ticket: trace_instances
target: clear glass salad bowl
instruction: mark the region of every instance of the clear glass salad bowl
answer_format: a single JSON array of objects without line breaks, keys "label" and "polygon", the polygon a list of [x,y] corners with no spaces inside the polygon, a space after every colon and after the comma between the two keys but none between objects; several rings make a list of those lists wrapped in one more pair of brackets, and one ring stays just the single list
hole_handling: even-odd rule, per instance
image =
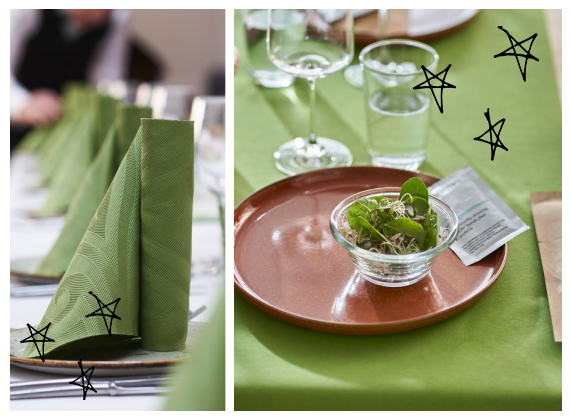
[{"label": "clear glass salad bowl", "polygon": [[431,269],[436,258],[454,242],[458,233],[458,218],[454,211],[447,205],[440,200],[430,195],[429,202],[433,210],[438,214],[440,239],[437,246],[426,251],[403,255],[396,255],[377,253],[363,249],[348,241],[338,229],[346,220],[347,210],[355,200],[365,197],[381,196],[397,200],[401,188],[389,188],[372,189],[360,192],[345,199],[333,210],[330,220],[330,228],[336,241],[346,249],[349,254],[356,269],[363,278],[375,284],[390,287],[399,287],[411,285],[419,281],[427,275]]}]

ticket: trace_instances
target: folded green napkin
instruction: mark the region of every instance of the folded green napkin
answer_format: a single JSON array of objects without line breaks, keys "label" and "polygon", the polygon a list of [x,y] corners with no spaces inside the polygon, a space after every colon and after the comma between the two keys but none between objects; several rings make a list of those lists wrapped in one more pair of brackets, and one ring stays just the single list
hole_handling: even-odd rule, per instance
[{"label": "folded green napkin", "polygon": [[40,149],[42,144],[49,135],[51,131],[54,127],[54,123],[49,125],[39,126],[32,129],[26,134],[20,143],[17,147],[17,150],[20,151],[34,153]]},{"label": "folded green napkin", "polygon": [[96,156],[113,126],[116,118],[118,101],[110,96],[102,95],[96,95],[96,103],[95,112],[85,112],[65,143],[66,154],[51,156],[51,159],[60,161],[52,175],[50,184],[48,198],[38,216],[49,216],[61,214],[66,212],[81,183],[91,163]]},{"label": "folded green napkin", "polygon": [[207,326],[203,336],[197,344],[195,349],[181,365],[174,368],[177,375],[164,410],[175,411],[223,411],[225,407],[225,307],[223,296],[218,303],[212,320]]},{"label": "folded green napkin", "polygon": [[39,151],[39,159],[40,185],[45,187],[49,186],[54,175],[58,169],[63,157],[69,151],[69,140],[77,137],[77,131],[81,130],[82,118],[69,115],[64,115],[61,120],[57,123],[46,137],[40,146]]},{"label": "folded green napkin", "polygon": [[[194,151],[193,146],[193,122],[185,121],[142,119],[141,127],[96,212],[37,329],[48,326],[47,337],[56,341],[45,343],[45,354],[64,346],[82,346],[81,340],[88,339],[91,346],[104,345],[114,338],[141,336],[143,349],[159,351],[183,350],[187,333],[191,255],[191,243]],[[111,330],[113,337],[109,336],[107,324],[112,319],[87,315],[101,310],[97,300],[91,292],[121,319],[113,319]],[[39,357],[34,343],[29,343],[23,357]]]},{"label": "folded green napkin", "polygon": [[94,129],[95,133],[95,142],[97,151],[103,144],[109,131],[112,127],[116,119],[117,113],[117,106],[120,102],[116,99],[107,95],[98,95]]},{"label": "folded green napkin", "polygon": [[76,84],[69,84],[63,94],[63,103],[64,111],[62,116],[59,121],[55,124],[53,129],[40,145],[38,149],[40,161],[41,186],[48,186],[54,173],[57,169],[62,158],[66,154],[70,142],[78,138],[74,130],[82,130],[78,125],[85,114],[94,112],[97,95],[96,91],[92,88],[87,86]]},{"label": "folded green napkin", "polygon": [[56,165],[48,181],[48,197],[41,210],[37,212],[37,216],[42,217],[47,217],[64,214],[67,210],[69,205],[79,186],[81,181],[94,157],[95,143],[95,137],[92,135],[94,123],[92,113],[86,113],[75,123],[70,135],[71,141],[66,142],[65,147],[65,152],[57,156],[50,157]]},{"label": "folded green napkin", "polygon": [[36,270],[37,274],[54,276],[63,275],[70,263],[90,222],[105,194],[116,172],[140,126],[141,118],[149,118],[153,112],[151,108],[120,104],[116,106],[117,112],[117,122],[108,132],[107,136],[96,157],[89,167],[69,207],[63,228],[58,238],[47,255],[43,259]]}]

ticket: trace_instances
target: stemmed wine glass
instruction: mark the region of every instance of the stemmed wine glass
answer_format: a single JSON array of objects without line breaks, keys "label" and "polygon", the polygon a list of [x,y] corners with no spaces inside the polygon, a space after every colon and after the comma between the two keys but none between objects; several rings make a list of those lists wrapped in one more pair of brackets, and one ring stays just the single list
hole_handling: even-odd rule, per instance
[{"label": "stemmed wine glass", "polygon": [[326,77],[347,67],[353,59],[354,51],[353,18],[350,9],[271,9],[268,15],[267,47],[269,59],[277,68],[296,77],[307,78],[310,89],[310,133],[308,137],[294,139],[282,145],[274,154],[275,163],[278,169],[289,175],[327,167],[349,166],[353,159],[349,149],[340,142],[328,138],[318,137],[315,132],[315,87],[316,79]]}]

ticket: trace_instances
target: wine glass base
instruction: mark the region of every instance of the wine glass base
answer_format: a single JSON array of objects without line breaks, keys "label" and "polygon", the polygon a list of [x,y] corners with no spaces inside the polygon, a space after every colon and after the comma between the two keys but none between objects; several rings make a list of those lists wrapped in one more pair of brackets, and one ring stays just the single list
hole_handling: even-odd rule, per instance
[{"label": "wine glass base", "polygon": [[308,140],[305,138],[297,138],[282,145],[274,154],[274,161],[277,168],[282,172],[288,175],[293,175],[313,170],[336,167],[350,166],[353,161],[352,155],[347,147],[340,142],[327,138],[318,137],[316,142],[323,147],[325,151],[321,157],[305,158],[300,152]]},{"label": "wine glass base", "polygon": [[358,65],[353,65],[346,68],[344,72],[344,77],[347,82],[353,86],[358,88],[362,88],[364,84],[363,74],[363,70],[361,65],[357,64]]}]

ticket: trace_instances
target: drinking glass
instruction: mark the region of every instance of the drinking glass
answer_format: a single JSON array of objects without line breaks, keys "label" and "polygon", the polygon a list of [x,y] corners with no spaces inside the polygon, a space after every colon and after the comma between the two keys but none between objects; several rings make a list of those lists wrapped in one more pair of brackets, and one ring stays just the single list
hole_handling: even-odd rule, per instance
[{"label": "drinking glass", "polygon": [[385,40],[365,47],[359,57],[364,70],[364,91],[367,125],[368,149],[373,165],[382,166],[415,171],[425,161],[429,121],[429,111],[432,97],[428,89],[414,90],[413,87],[426,80],[421,65],[435,73],[439,57],[436,51],[428,45],[418,42],[406,40]]},{"label": "drinking glass", "polygon": [[190,120],[194,121],[196,174],[201,183],[207,187],[217,198],[220,216],[220,222],[222,230],[222,243],[224,242],[225,236],[225,150],[225,96],[198,96],[193,100]]},{"label": "drinking glass", "polygon": [[268,13],[268,9],[242,9],[242,19],[246,40],[246,53],[248,57],[247,64],[248,70],[255,83],[264,87],[271,88],[281,88],[290,86],[294,82],[295,77],[278,69],[272,64],[267,55],[266,39],[267,35]]},{"label": "drinking glass", "polygon": [[294,139],[282,145],[274,154],[275,163],[278,169],[287,174],[291,175],[321,168],[344,166],[349,166],[353,159],[349,149],[340,142],[328,138],[318,137],[315,132],[315,89],[316,79],[326,77],[347,67],[354,56],[353,19],[349,9],[274,9],[269,11],[267,49],[269,58],[276,67],[288,73],[308,80],[310,91],[310,133],[308,137]]},{"label": "drinking glass", "polygon": [[[363,70],[361,64],[356,64],[350,66],[345,69],[344,74],[345,80],[350,84],[358,88],[362,88],[364,83],[363,76]],[[386,30],[388,14],[388,9],[378,9],[378,39],[379,41],[383,40],[386,36]]]},{"label": "drinking glass", "polygon": [[158,84],[153,86],[150,101],[150,105],[153,109],[153,118],[159,118],[181,120],[187,119],[195,93],[191,85],[176,85]]},{"label": "drinking glass", "polygon": [[225,96],[198,96],[193,101],[192,106],[191,119],[195,124],[196,171],[201,180],[208,189],[218,196],[223,197],[225,193]]}]

